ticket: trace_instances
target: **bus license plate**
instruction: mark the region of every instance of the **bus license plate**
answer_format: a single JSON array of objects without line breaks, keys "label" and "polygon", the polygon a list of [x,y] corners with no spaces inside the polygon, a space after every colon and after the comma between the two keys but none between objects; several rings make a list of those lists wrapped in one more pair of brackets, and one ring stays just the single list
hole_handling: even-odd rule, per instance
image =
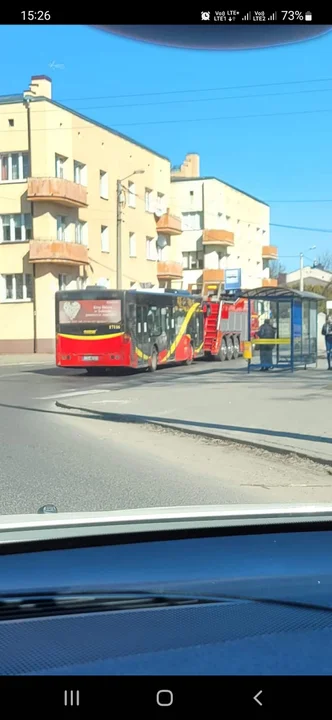
[{"label": "bus license plate", "polygon": [[90,362],[95,362],[99,360],[99,356],[83,356],[83,361]]}]

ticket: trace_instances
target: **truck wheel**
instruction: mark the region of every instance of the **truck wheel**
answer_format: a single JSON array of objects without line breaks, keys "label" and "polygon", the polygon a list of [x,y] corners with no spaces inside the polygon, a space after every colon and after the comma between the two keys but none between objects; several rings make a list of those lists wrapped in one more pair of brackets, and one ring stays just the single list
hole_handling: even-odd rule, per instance
[{"label": "truck wheel", "polygon": [[221,343],[220,349],[219,352],[219,357],[220,361],[224,362],[227,358],[227,346],[225,340],[223,339]]},{"label": "truck wheel", "polygon": [[233,359],[233,344],[231,338],[227,338],[226,343],[226,357],[227,361],[229,361]]},{"label": "truck wheel", "polygon": [[157,370],[158,364],[158,354],[156,349],[154,346],[152,353],[150,363],[148,368],[150,372],[154,372]]},{"label": "truck wheel", "polygon": [[240,346],[239,339],[237,336],[234,336],[233,341],[233,358],[236,359],[239,357],[240,350]]}]

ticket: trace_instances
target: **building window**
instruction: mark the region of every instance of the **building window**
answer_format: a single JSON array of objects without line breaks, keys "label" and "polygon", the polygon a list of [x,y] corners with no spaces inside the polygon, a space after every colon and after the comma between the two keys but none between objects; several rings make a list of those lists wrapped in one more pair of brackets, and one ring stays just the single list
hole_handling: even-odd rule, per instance
[{"label": "building window", "polygon": [[58,154],[55,154],[55,177],[63,179],[65,176],[65,166],[66,160],[67,158]]},{"label": "building window", "polygon": [[87,170],[86,165],[83,164],[75,160],[74,161],[74,182],[81,185],[86,186],[87,184]]},{"label": "building window", "polygon": [[162,214],[166,213],[166,199],[164,194],[158,192],[157,195],[157,203],[156,208],[158,213]]},{"label": "building window", "polygon": [[153,197],[152,190],[147,188],[145,188],[145,210],[148,212],[153,212]]},{"label": "building window", "polygon": [[57,219],[57,240],[60,241],[66,241],[66,236],[67,220],[66,216],[58,216]]},{"label": "building window", "polygon": [[104,252],[109,252],[109,236],[108,227],[102,225],[101,228],[101,251]]},{"label": "building window", "polygon": [[202,212],[183,212],[182,215],[182,231],[189,230],[202,230]]},{"label": "building window", "polygon": [[157,247],[157,257],[158,261],[162,261],[163,259],[163,248],[158,246]]},{"label": "building window", "polygon": [[12,182],[26,180],[28,176],[28,170],[29,164],[28,157],[28,153],[16,152],[18,153],[0,154],[0,182]]},{"label": "building window", "polygon": [[182,252],[183,260],[183,269],[188,270],[199,269],[203,269],[203,251],[194,251],[190,252]]},{"label": "building window", "polygon": [[0,243],[17,242],[24,242],[32,239],[32,219],[30,214],[15,214],[13,215],[4,215],[0,216]]},{"label": "building window", "polygon": [[136,190],[135,183],[133,182],[128,182],[128,206],[131,208],[136,208]]},{"label": "building window", "polygon": [[130,232],[129,235],[129,256],[132,257],[136,257],[136,234],[132,232]]},{"label": "building window", "polygon": [[75,228],[75,241],[78,245],[79,244],[87,245],[87,223],[82,221],[76,221]]},{"label": "building window", "polygon": [[2,296],[2,301],[27,301],[32,299],[32,274],[21,273],[23,274],[10,274],[2,275],[1,277],[3,289]]},{"label": "building window", "polygon": [[146,259],[149,260],[156,260],[156,254],[155,241],[153,237],[146,237]]},{"label": "building window", "polygon": [[109,195],[108,190],[108,173],[105,171],[100,170],[100,197],[103,199],[108,199]]}]

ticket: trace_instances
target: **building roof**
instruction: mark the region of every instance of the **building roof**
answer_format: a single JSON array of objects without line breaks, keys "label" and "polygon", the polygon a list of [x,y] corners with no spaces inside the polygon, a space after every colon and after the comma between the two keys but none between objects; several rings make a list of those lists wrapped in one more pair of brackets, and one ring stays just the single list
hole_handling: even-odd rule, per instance
[{"label": "building roof", "polygon": [[267,203],[256,197],[230,184],[219,178],[212,176],[205,176],[195,178],[197,177],[191,178],[183,177],[172,177],[170,182],[183,182],[198,181],[202,181],[213,180],[221,183],[242,194],[247,196],[255,201],[265,205],[266,207],[270,207]]},{"label": "building roof", "polygon": [[[29,96],[29,100],[32,102],[47,102],[74,115],[79,118],[116,136],[139,147],[144,150],[166,161],[170,162],[169,158],[136,141],[132,138],[117,131],[108,126],[101,123],[66,106],[59,103],[52,99],[43,96],[37,97],[33,97]],[[8,95],[0,96],[0,105],[18,103],[22,103],[27,98],[22,94]],[[33,79],[44,78],[48,79],[47,76],[34,76]]]}]

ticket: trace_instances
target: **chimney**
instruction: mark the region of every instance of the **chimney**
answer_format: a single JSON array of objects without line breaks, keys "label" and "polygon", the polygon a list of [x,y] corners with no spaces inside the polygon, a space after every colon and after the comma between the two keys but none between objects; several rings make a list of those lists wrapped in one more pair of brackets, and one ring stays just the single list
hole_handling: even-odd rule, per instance
[{"label": "chimney", "polygon": [[194,152],[187,154],[183,163],[180,167],[172,168],[171,176],[175,178],[177,177],[184,178],[200,178],[200,156]]},{"label": "chimney", "polygon": [[44,97],[52,100],[52,79],[45,75],[37,75],[31,77],[31,81],[28,90],[23,93],[24,97]]}]

